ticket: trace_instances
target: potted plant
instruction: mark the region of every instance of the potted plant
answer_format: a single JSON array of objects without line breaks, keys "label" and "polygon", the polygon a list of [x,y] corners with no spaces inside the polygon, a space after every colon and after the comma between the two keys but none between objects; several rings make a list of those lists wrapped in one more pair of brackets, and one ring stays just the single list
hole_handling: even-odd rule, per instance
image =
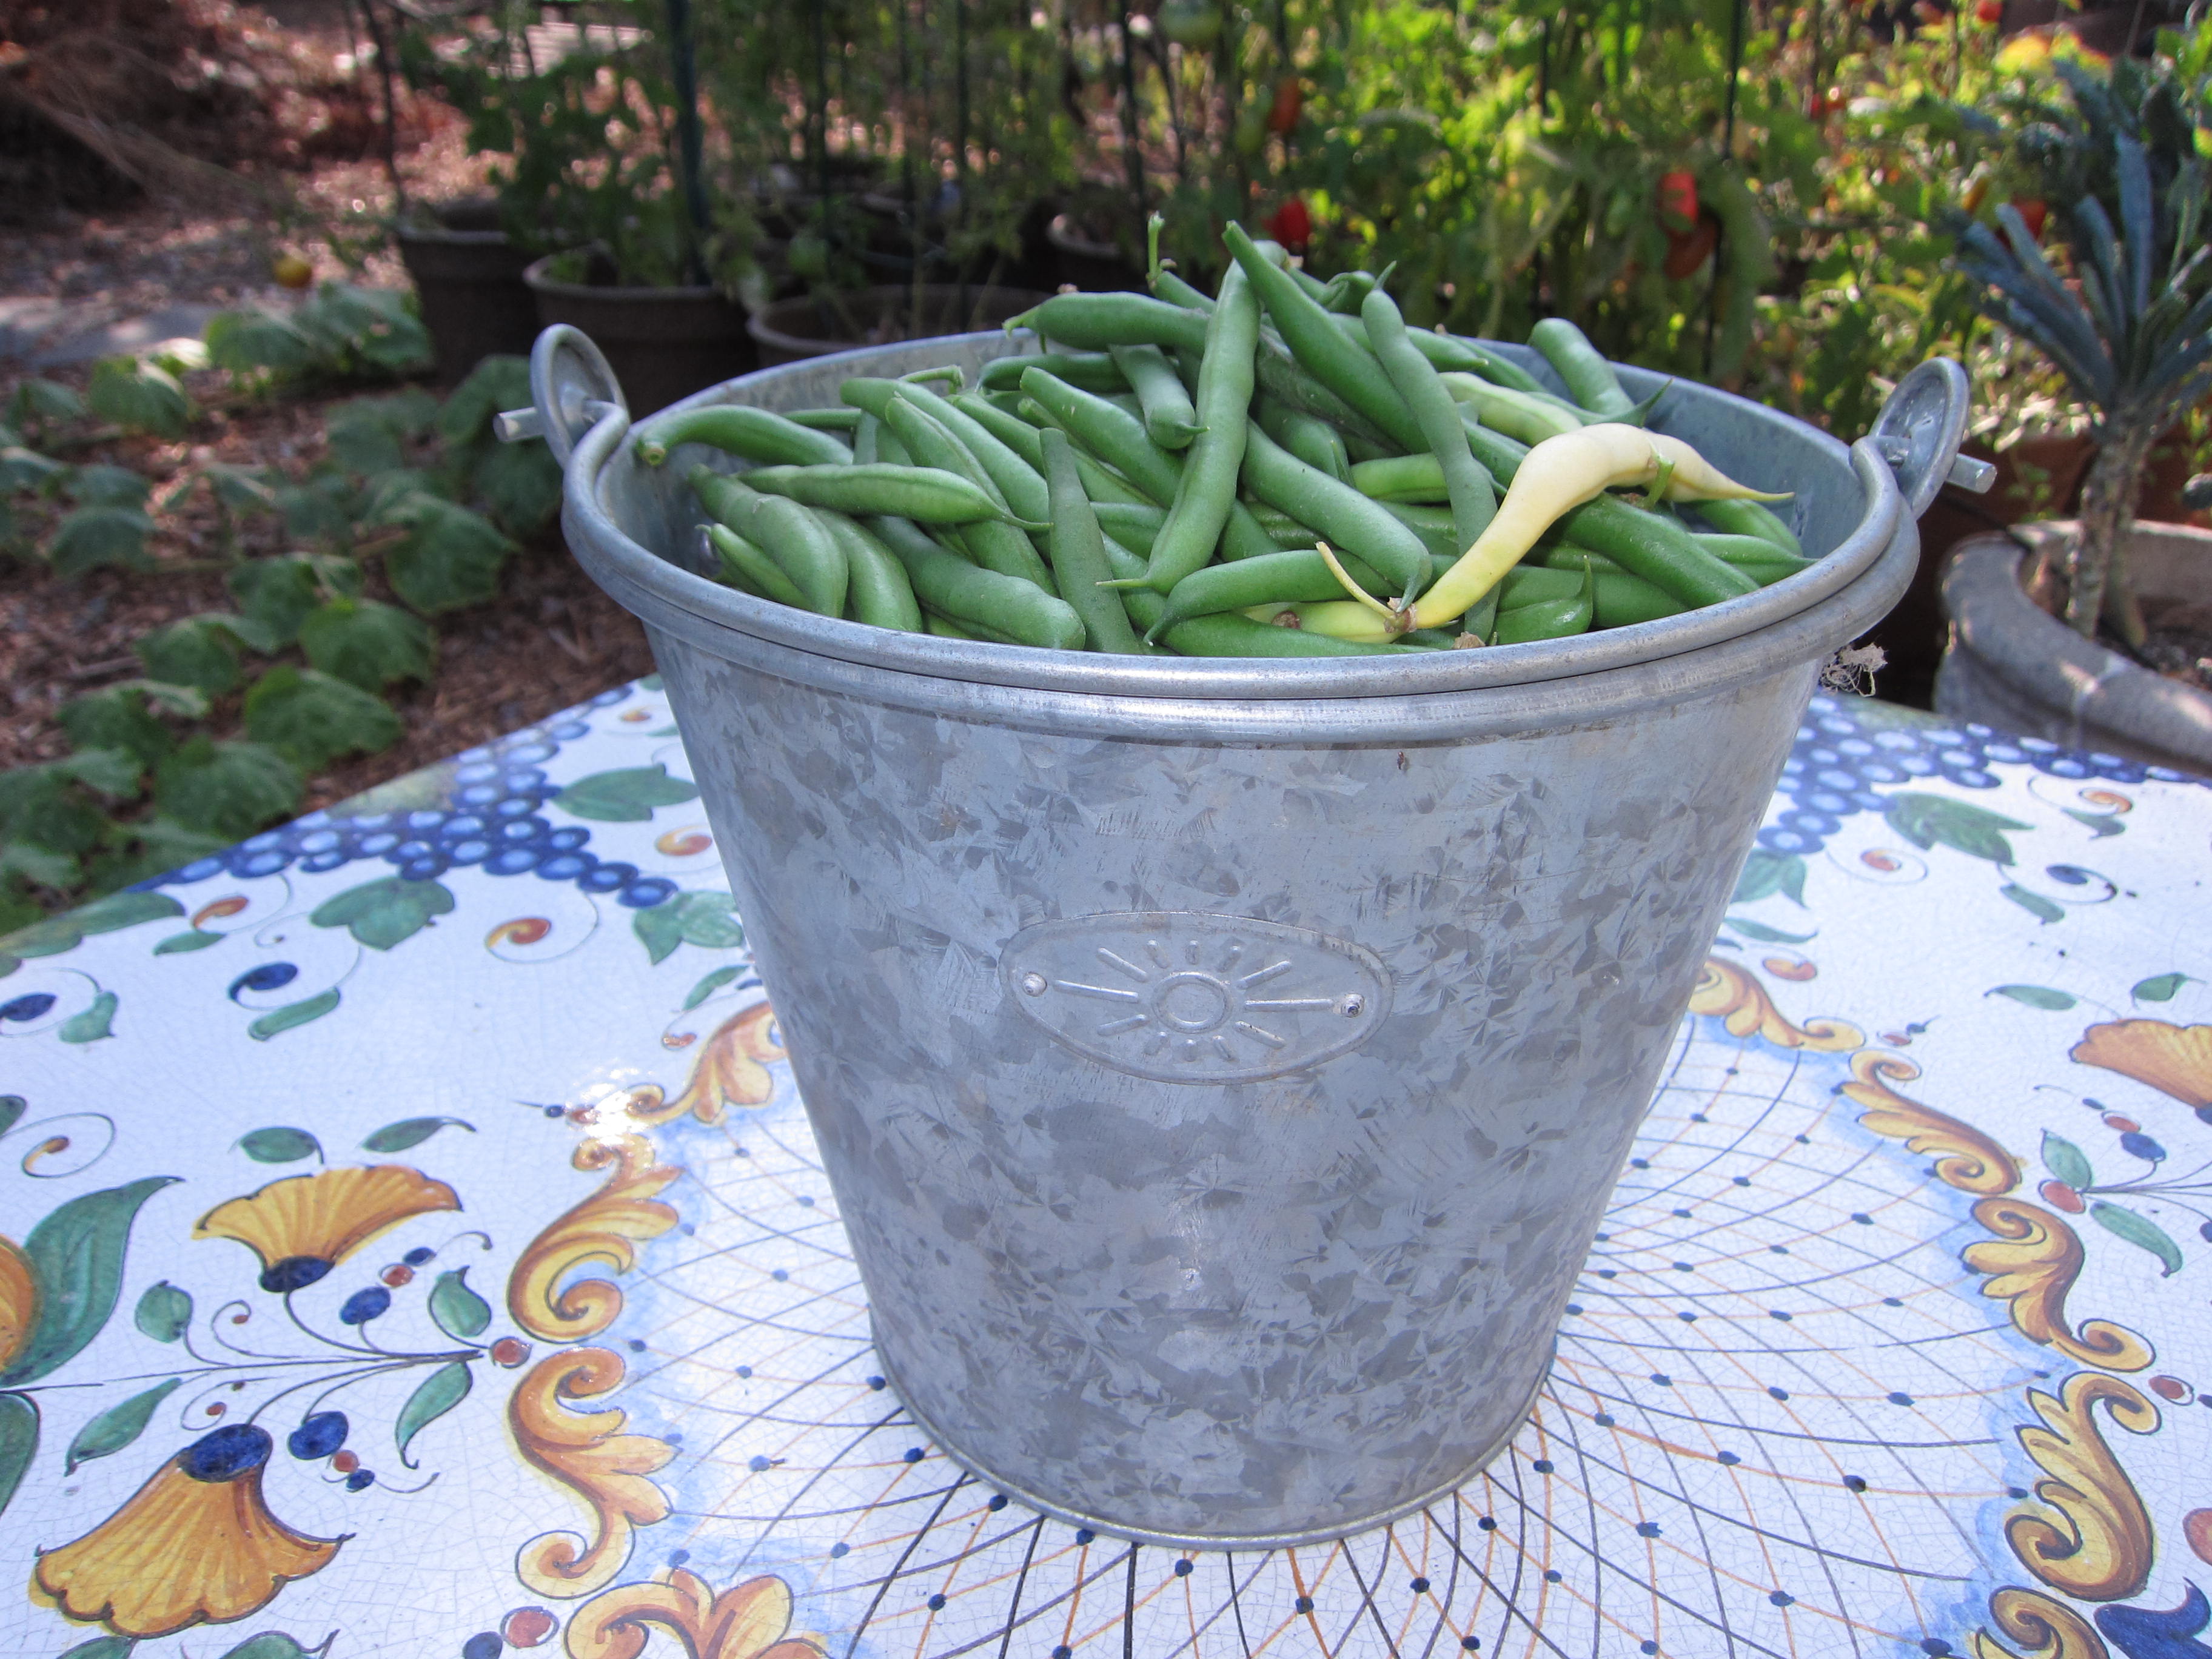
[{"label": "potted plant", "polygon": [[[2054,64],[2069,96],[2029,106],[2011,145],[2013,160],[2050,204],[2064,270],[2054,267],[2021,213],[2009,202],[1996,209],[1997,228],[1961,220],[1958,263],[1978,283],[1984,313],[2045,353],[2090,414],[2094,453],[2083,483],[2078,522],[2045,524],[2018,538],[1979,538],[1960,547],[1942,582],[1954,638],[1936,686],[1938,710],[2082,746],[2111,749],[2194,769],[2212,771],[2212,690],[2160,673],[2145,657],[2159,609],[2212,594],[2212,534],[2179,526],[2136,524],[2136,500],[2153,449],[2212,388],[2212,188],[2196,145],[2212,125],[2212,30],[2163,35],[2152,62],[2118,61],[2105,80],[2069,62]],[[2022,574],[2023,542],[2034,560]]]}]

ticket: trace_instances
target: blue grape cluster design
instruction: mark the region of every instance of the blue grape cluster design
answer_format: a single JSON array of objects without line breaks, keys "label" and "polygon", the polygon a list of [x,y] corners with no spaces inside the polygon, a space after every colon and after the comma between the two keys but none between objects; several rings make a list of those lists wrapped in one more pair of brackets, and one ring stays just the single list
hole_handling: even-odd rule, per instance
[{"label": "blue grape cluster design", "polygon": [[1930,729],[1916,726],[1869,728],[1852,717],[1839,700],[1825,696],[1814,698],[1777,788],[1791,804],[1758,835],[1759,845],[1775,854],[1803,855],[1819,852],[1847,817],[1863,811],[1882,812],[1887,803],[1876,788],[1941,778],[1967,790],[1995,789],[2001,781],[1988,769],[1994,764],[2029,764],[2054,778],[2136,784],[2147,780],[2194,781],[2187,774],[2104,753],[2081,753],[2042,738],[2013,736],[1975,722]]},{"label": "blue grape cluster design", "polygon": [[612,896],[623,907],[644,910],[665,902],[679,890],[674,880],[642,874],[634,864],[599,859],[588,848],[591,830],[580,825],[554,826],[541,811],[558,792],[541,768],[566,743],[587,735],[591,726],[579,716],[629,696],[627,685],[601,694],[575,711],[459,756],[447,806],[358,816],[316,812],[142,884],[192,884],[225,872],[241,878],[264,878],[293,867],[313,874],[360,860],[381,860],[405,880],[433,880],[458,867],[477,867],[495,878],[533,873],[548,882],[573,883],[587,893]]}]

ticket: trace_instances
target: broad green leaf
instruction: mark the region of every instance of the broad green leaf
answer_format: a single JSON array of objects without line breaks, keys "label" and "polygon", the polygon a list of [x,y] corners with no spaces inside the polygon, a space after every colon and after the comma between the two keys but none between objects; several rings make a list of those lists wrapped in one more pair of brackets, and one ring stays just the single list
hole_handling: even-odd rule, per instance
[{"label": "broad green leaf", "polygon": [[236,741],[216,743],[197,735],[161,763],[156,772],[155,800],[161,812],[185,829],[235,842],[296,810],[303,786],[301,774],[290,761],[265,744]]},{"label": "broad green leaf", "polygon": [[258,1129],[243,1135],[235,1145],[251,1158],[258,1163],[274,1164],[296,1161],[312,1156],[323,1160],[324,1154],[317,1139],[307,1132],[289,1126],[273,1126]]},{"label": "broad green leaf", "polygon": [[512,535],[527,535],[550,523],[559,507],[562,479],[562,470],[544,444],[493,445],[483,450],[469,474],[469,488],[495,522]]},{"label": "broad green leaf", "polygon": [[2094,1185],[2094,1170],[2085,1154],[2071,1141],[2046,1131],[2042,1136],[2041,1154],[2045,1165],[2059,1181],[2077,1191],[2086,1190]]},{"label": "broad green leaf", "polygon": [[136,1645],[136,1638],[110,1635],[95,1638],[71,1648],[60,1656],[58,1659],[128,1659]]},{"label": "broad green leaf", "polygon": [[289,1634],[273,1631],[258,1633],[221,1656],[219,1659],[307,1659],[319,1650],[304,1647]]},{"label": "broad green leaf", "polygon": [[76,509],[61,520],[45,551],[57,575],[70,579],[99,568],[110,566],[137,569],[151,569],[153,562],[145,550],[144,542],[154,528],[151,520],[139,508],[91,505]]},{"label": "broad green leaf", "polygon": [[1815,934],[1796,935],[1736,916],[1729,916],[1725,925],[1751,939],[1763,943],[1798,945],[1809,941]]},{"label": "broad green leaf", "polygon": [[146,692],[140,687],[119,684],[95,691],[66,703],[57,712],[57,720],[78,749],[118,749],[131,755],[144,766],[153,766],[173,749],[174,741],[169,731],[149,711]]},{"label": "broad green leaf", "polygon": [[118,994],[112,991],[101,991],[91,1005],[64,1023],[58,1034],[62,1042],[75,1044],[85,1044],[112,1036],[112,1022],[119,1004]]},{"label": "broad green leaf", "polygon": [[186,617],[143,635],[133,647],[152,678],[161,682],[190,686],[210,696],[219,696],[236,688],[240,674],[236,635],[228,619],[213,612]]},{"label": "broad green leaf", "polygon": [[122,929],[147,921],[181,915],[185,907],[171,895],[156,892],[123,891],[47,919],[0,939],[0,948],[16,957],[33,957],[58,954],[76,947],[84,937]]},{"label": "broad green leaf", "polygon": [[96,463],[75,468],[68,475],[64,491],[72,501],[81,505],[143,508],[150,494],[150,483],[146,477],[131,468]]},{"label": "broad green leaf", "polygon": [[633,930],[647,949],[650,961],[657,966],[683,942],[712,949],[732,948],[743,945],[744,935],[735,913],[734,900],[728,893],[689,892],[677,894],[660,905],[635,912]]},{"label": "broad green leaf", "polygon": [[30,1382],[46,1376],[80,1352],[104,1327],[116,1304],[131,1225],[146,1199],[179,1177],[151,1176],[123,1186],[81,1195],[50,1212],[32,1231],[21,1247],[40,1291],[36,1322],[0,1381],[0,1384]]},{"label": "broad green leaf", "polygon": [[1781,891],[1802,908],[1802,891],[1806,872],[1805,861],[1799,855],[1778,854],[1763,848],[1754,848],[1748,856],[1730,904],[1746,904]]},{"label": "broad green leaf", "polygon": [[410,1469],[417,1466],[407,1455],[408,1446],[422,1429],[457,1406],[467,1395],[472,1385],[472,1375],[466,1361],[453,1361],[440,1368],[421,1384],[403,1407],[394,1426],[394,1440],[402,1461]]},{"label": "broad green leaf", "polygon": [[0,495],[10,495],[33,490],[57,480],[57,476],[67,472],[64,463],[15,443],[0,446]]},{"label": "broad green leaf", "polygon": [[621,769],[590,775],[564,787],[550,803],[578,817],[610,822],[649,821],[657,807],[686,803],[696,798],[699,791],[690,781],[669,777],[664,763],[647,767]]},{"label": "broad green leaf", "polygon": [[688,994],[682,1006],[686,1012],[695,1009],[715,991],[739,977],[742,970],[737,966],[726,966],[705,975]]},{"label": "broad green leaf", "polygon": [[425,623],[407,611],[379,601],[341,597],[316,608],[300,625],[298,639],[308,660],[317,670],[368,691],[376,691],[390,682],[405,678],[428,680],[431,676],[435,653],[434,635]]},{"label": "broad green leaf", "polygon": [[130,1446],[143,1432],[155,1407],[180,1385],[180,1379],[173,1377],[136,1395],[94,1417],[74,1437],[66,1452],[64,1474],[70,1474],[82,1462],[112,1455]]},{"label": "broad green leaf", "polygon": [[459,1127],[475,1133],[474,1126],[459,1118],[432,1116],[398,1121],[373,1133],[361,1143],[363,1149],[381,1153],[390,1153],[408,1150],[430,1138],[443,1127]]},{"label": "broad green leaf", "polygon": [[225,936],[217,933],[195,929],[166,938],[155,946],[154,953],[157,955],[194,951],[220,943]]},{"label": "broad green leaf", "polygon": [[429,1297],[430,1310],[438,1324],[450,1334],[465,1340],[473,1339],[487,1328],[492,1315],[489,1304],[465,1283],[466,1267],[441,1273]]},{"label": "broad green leaf", "polygon": [[328,417],[327,439],[331,456],[347,471],[364,477],[400,470],[408,465],[406,445],[422,434],[435,409],[424,395],[402,393],[392,397],[356,399],[336,407]]},{"label": "broad green leaf", "polygon": [[9,422],[20,426],[33,423],[77,419],[86,412],[83,399],[72,387],[48,380],[35,377],[19,381],[7,407]]},{"label": "broad green leaf", "polygon": [[258,309],[222,313],[211,319],[204,331],[204,342],[213,366],[235,374],[262,370],[295,374],[313,365],[316,356],[314,346],[304,332],[287,319]]},{"label": "broad green leaf", "polygon": [[2100,839],[2124,833],[2126,827],[2117,813],[2099,813],[2075,808],[2062,809],[2065,815],[2088,828],[2094,836]]},{"label": "broad green leaf", "polygon": [[355,491],[351,483],[342,474],[326,471],[300,484],[277,485],[275,496],[287,533],[294,538],[343,544],[351,538]]},{"label": "broad green leaf", "polygon": [[145,1334],[164,1343],[178,1342],[190,1325],[194,1304],[189,1293],[163,1279],[147,1288],[139,1299],[134,1314],[136,1327]]},{"label": "broad green leaf", "polygon": [[2184,983],[2190,981],[2192,976],[2176,971],[2139,981],[2132,988],[2131,996],[2134,1000],[2163,1002],[2171,1000]]},{"label": "broad green leaf", "polygon": [[136,793],[145,768],[127,750],[118,748],[86,747],[51,764],[58,773],[81,783],[109,799],[118,799]]},{"label": "broad green leaf", "polygon": [[87,400],[92,413],[129,431],[173,439],[182,435],[192,415],[191,404],[175,377],[153,364],[127,356],[99,361],[92,373]]},{"label": "broad green leaf", "polygon": [[2065,913],[2063,907],[2043,896],[2014,884],[2008,884],[2000,890],[2002,896],[2037,916],[2046,925],[2063,920]]},{"label": "broad green leaf", "polygon": [[341,994],[337,988],[332,988],[314,997],[276,1009],[254,1020],[248,1027],[249,1035],[257,1040],[265,1041],[284,1031],[319,1018],[334,1010],[340,1005]]},{"label": "broad green leaf", "polygon": [[2160,1277],[2171,1276],[2185,1265],[2181,1249],[2164,1230],[2144,1216],[2101,1200],[2090,1206],[2090,1218],[2118,1237],[2157,1255],[2164,1265]]},{"label": "broad green leaf", "polygon": [[283,475],[273,468],[256,468],[212,461],[201,467],[199,475],[208,482],[212,497],[227,511],[235,514],[275,513],[277,509],[276,487],[283,481]]},{"label": "broad green leaf", "polygon": [[407,529],[405,538],[385,551],[385,569],[396,593],[416,611],[436,613],[486,601],[497,593],[499,572],[513,544],[487,520],[455,503],[417,493],[387,516]]},{"label": "broad green leaf", "polygon": [[1884,811],[1888,825],[1899,835],[1925,851],[1940,843],[2003,866],[2014,863],[2014,854],[2002,831],[2027,830],[2030,826],[1968,803],[1941,796],[1915,793],[1902,793],[1890,796]]},{"label": "broad green leaf", "polygon": [[1995,987],[1984,995],[2002,995],[2030,1006],[2048,1011],[2061,1012],[2075,1007],[2077,999],[2069,994],[2047,988],[2021,984]]},{"label": "broad green leaf", "polygon": [[325,927],[345,927],[362,945],[387,951],[431,922],[433,918],[452,912],[455,902],[451,892],[435,881],[412,881],[399,878],[382,878],[348,890],[324,902],[310,916],[313,925]]},{"label": "broad green leaf", "polygon": [[254,740],[270,745],[309,772],[318,771],[342,755],[379,751],[398,741],[405,728],[398,714],[379,696],[332,676],[280,663],[267,671],[246,694],[243,711],[247,732]]},{"label": "broad green leaf", "polygon": [[5,1510],[35,1455],[39,1438],[40,1416],[32,1399],[17,1393],[0,1393],[0,1513]]},{"label": "broad green leaf", "polygon": [[[485,356],[447,397],[437,416],[436,430],[447,445],[457,447],[489,439],[492,419],[499,412],[531,403],[528,358],[520,356],[498,354]],[[520,449],[528,446],[518,445],[507,447]]]},{"label": "broad green leaf", "polygon": [[313,556],[289,555],[246,560],[232,571],[227,582],[243,614],[282,646],[297,638],[301,622],[323,601],[317,565],[321,562]]}]

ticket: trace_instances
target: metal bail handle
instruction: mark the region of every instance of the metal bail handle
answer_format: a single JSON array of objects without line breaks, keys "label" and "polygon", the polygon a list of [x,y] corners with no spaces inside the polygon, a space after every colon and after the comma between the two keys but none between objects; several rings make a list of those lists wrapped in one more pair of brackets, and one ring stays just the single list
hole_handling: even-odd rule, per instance
[{"label": "metal bail handle", "polygon": [[563,467],[583,433],[611,413],[629,419],[628,404],[612,369],[596,344],[584,332],[568,324],[545,327],[534,343],[531,358],[532,409],[501,412],[494,421],[495,435],[504,443],[542,436]]},{"label": "metal bail handle", "polygon": [[1877,452],[1894,472],[1900,492],[1915,517],[1923,514],[1947,482],[1978,494],[1989,491],[1996,471],[1990,464],[1960,453],[1971,404],[1971,387],[1964,369],[1954,360],[1935,356],[1923,362],[1899,384],[1883,406],[1869,436]]}]

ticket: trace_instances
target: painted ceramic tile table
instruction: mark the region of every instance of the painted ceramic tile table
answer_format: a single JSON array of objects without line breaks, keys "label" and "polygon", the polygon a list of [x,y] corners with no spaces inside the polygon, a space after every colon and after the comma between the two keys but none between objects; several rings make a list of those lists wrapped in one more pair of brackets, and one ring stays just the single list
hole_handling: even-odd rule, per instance
[{"label": "painted ceramic tile table", "polygon": [[652,680],[13,939],[0,958],[0,1652],[37,1659],[483,1659],[537,1649],[579,1659],[1239,1655],[2204,1656],[2212,1565],[2212,793],[2196,783],[1844,699],[1814,704],[1568,1316],[1552,1382],[1511,1450],[1446,1503],[1344,1542],[1261,1555],[1138,1548],[1038,1516],[958,1470],[909,1424],[873,1364],[862,1293],[664,700]]}]

